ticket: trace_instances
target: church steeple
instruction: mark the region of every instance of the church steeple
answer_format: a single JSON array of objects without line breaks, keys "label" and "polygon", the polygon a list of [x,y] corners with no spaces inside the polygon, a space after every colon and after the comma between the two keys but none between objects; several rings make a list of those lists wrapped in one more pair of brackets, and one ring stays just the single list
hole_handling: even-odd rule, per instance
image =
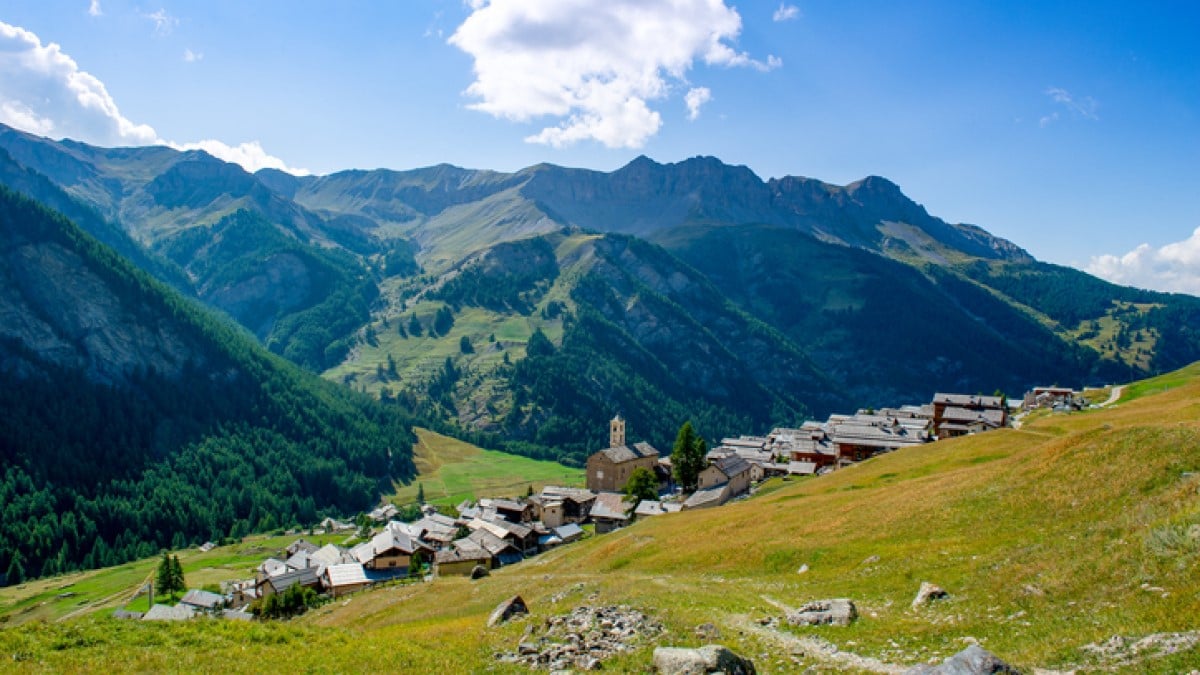
[{"label": "church steeple", "polygon": [[621,447],[626,445],[626,435],[625,431],[626,423],[618,413],[610,422],[610,443],[609,447]]}]

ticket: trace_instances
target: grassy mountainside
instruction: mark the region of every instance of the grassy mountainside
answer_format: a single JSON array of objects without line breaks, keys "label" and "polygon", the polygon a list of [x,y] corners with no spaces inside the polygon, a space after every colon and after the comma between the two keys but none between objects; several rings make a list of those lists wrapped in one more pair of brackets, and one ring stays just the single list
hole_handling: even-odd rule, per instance
[{"label": "grassy mountainside", "polygon": [[123,562],[174,546],[290,524],[316,522],[325,511],[350,512],[370,507],[393,480],[412,476],[410,420],[395,406],[385,406],[322,380],[266,352],[245,334],[148,276],[59,215],[0,186],[0,408],[6,417],[0,432],[3,473],[0,478],[0,572],[7,581]]},{"label": "grassy mountainside", "polygon": [[[241,671],[267,660],[280,667],[528,672],[495,662],[493,652],[514,650],[526,630],[582,604],[629,604],[666,623],[667,634],[605,664],[608,671],[644,670],[654,644],[695,645],[697,624],[714,623],[721,642],[754,659],[761,672],[789,672],[804,668],[892,671],[955,653],[973,639],[1021,668],[1112,668],[1133,672],[1185,672],[1200,665],[1200,652],[1193,646],[1165,656],[1150,648],[1126,662],[1081,649],[1091,643],[1200,629],[1200,599],[1194,581],[1200,569],[1200,364],[1160,379],[1137,384],[1115,407],[1072,415],[1042,415],[1021,427],[899,451],[824,477],[771,486],[750,500],[717,509],[657,517],[499,571],[486,580],[438,579],[434,583],[365,593],[288,624],[234,626],[208,622],[151,627],[97,618],[38,628],[0,630],[3,651],[23,655],[15,667],[30,670],[113,663],[141,669],[206,668]],[[759,622],[808,600],[850,596],[862,615],[852,627],[775,628]],[[494,604],[516,592],[526,599],[534,616],[494,630],[484,626]],[[908,607],[921,581],[943,585],[951,597],[918,610]],[[191,646],[178,654],[162,646]]]}]

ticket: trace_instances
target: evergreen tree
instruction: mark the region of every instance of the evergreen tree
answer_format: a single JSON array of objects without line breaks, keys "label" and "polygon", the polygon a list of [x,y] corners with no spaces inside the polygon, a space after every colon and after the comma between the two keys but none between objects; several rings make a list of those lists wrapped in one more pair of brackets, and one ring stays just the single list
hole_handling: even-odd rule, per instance
[{"label": "evergreen tree", "polygon": [[164,551],[156,571],[155,582],[155,589],[159,595],[170,595],[173,588],[173,580],[172,565],[170,557],[166,551]]},{"label": "evergreen tree", "polygon": [[397,365],[392,355],[389,352],[387,355],[387,372],[393,379],[398,377]]},{"label": "evergreen tree", "polygon": [[461,353],[466,354],[470,354],[474,352],[473,346],[472,346],[468,336],[465,335],[460,338],[460,349]]},{"label": "evergreen tree", "polygon": [[426,500],[425,492],[423,487],[423,483],[419,483],[417,498],[417,502],[420,504],[425,504]]},{"label": "evergreen tree", "polygon": [[639,502],[643,500],[653,500],[658,498],[658,481],[654,473],[646,467],[637,467],[632,472],[624,488],[627,501]]},{"label": "evergreen tree", "polygon": [[419,337],[422,335],[423,331],[422,325],[418,318],[413,313],[410,316],[408,327],[408,333],[415,337]]},{"label": "evergreen tree", "polygon": [[689,420],[680,429],[673,447],[671,458],[674,475],[684,492],[690,492],[696,489],[699,473],[703,470],[706,451],[705,443],[695,433]]},{"label": "evergreen tree", "polygon": [[182,567],[176,554],[171,560],[170,567],[171,581],[172,585],[171,589],[173,593],[176,592],[183,593],[186,589],[186,583]]},{"label": "evergreen tree", "polygon": [[534,330],[527,343],[526,352],[529,357],[544,356],[549,356],[555,354],[555,349],[552,343],[542,331],[540,328]]},{"label": "evergreen tree", "polygon": [[435,314],[434,321],[434,329],[439,334],[446,335],[452,327],[454,322],[454,317],[452,312],[448,306],[444,306]]},{"label": "evergreen tree", "polygon": [[15,585],[24,582],[25,578],[25,571],[22,562],[22,556],[19,550],[14,550],[5,576],[6,583],[9,585]]},{"label": "evergreen tree", "polygon": [[424,563],[423,554],[419,551],[417,551],[412,554],[408,570],[408,577],[417,577],[421,576],[422,568]]}]

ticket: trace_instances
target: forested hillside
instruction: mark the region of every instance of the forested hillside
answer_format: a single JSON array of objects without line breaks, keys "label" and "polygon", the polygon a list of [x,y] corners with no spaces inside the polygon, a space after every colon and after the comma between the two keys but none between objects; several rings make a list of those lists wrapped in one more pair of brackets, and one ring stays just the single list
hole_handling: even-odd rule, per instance
[{"label": "forested hillside", "polygon": [[0,486],[0,571],[10,583],[25,577],[117,563],[155,553],[159,549],[286,525],[313,523],[326,513],[344,514],[370,508],[394,480],[412,476],[410,419],[395,406],[385,406],[314,376],[266,352],[248,336],[163,285],[55,213],[0,186],[0,407],[6,418],[0,429],[3,473]]}]

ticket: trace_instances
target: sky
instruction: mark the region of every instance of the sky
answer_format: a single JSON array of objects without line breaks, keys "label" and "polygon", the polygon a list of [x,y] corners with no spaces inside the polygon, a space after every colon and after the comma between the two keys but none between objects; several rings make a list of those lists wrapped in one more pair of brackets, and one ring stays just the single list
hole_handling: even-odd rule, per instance
[{"label": "sky", "polygon": [[351,168],[411,169],[440,163],[510,172],[540,162],[610,171],[643,154],[666,164],[702,154],[750,167],[763,179],[799,174],[842,185],[873,174],[887,177],[937,217],[979,225],[1050,262],[1071,265],[1124,284],[1200,295],[1200,2],[893,2],[673,0],[424,0],[319,2],[262,0],[8,0],[0,8],[0,122],[39,134],[108,146],[158,144],[202,149],[254,171],[265,166],[318,175]]}]

